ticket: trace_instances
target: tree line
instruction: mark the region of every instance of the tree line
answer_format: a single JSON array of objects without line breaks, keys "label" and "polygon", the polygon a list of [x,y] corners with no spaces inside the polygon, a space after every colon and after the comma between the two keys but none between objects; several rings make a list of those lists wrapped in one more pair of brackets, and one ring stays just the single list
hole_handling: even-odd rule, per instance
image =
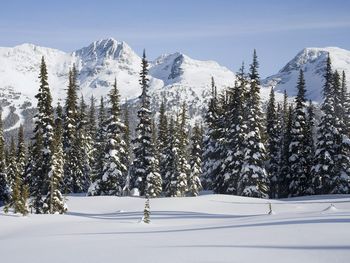
[{"label": "tree line", "polygon": [[43,56],[40,67],[37,113],[34,119],[34,134],[27,148],[25,144],[21,125],[16,144],[13,137],[9,147],[5,147],[2,125],[0,120],[0,203],[5,204],[5,209],[25,214],[31,211],[37,213],[65,213],[67,208],[63,194],[84,193],[91,195],[138,195],[150,198],[162,196],[178,197],[198,195],[202,189],[219,193],[264,198],[278,198],[317,194],[349,193],[350,100],[346,88],[345,73],[332,72],[330,57],[325,65],[326,71],[323,89],[324,100],[320,108],[320,120],[316,123],[314,103],[306,101],[306,86],[303,72],[301,69],[296,87],[298,92],[293,102],[285,94],[283,103],[277,103],[273,88],[264,111],[260,100],[260,79],[258,71],[259,65],[255,50],[248,74],[243,64],[236,76],[235,85],[218,94],[214,78],[211,85],[211,94],[204,125],[197,123],[190,127],[186,103],[181,106],[176,114],[166,113],[166,100],[162,100],[157,120],[151,110],[151,98],[149,92],[148,63],[144,51],[142,59],[140,78],[141,92],[137,114],[138,122],[133,139],[129,125],[129,111],[127,103],[122,107],[116,78],[107,97],[101,97],[98,108],[95,104],[95,98],[91,97],[89,106],[78,94],[78,71],[74,65],[69,71],[67,95],[63,107],[59,103],[54,109],[49,86],[47,68]]},{"label": "tree line", "polygon": [[219,95],[212,80],[212,98],[209,104],[206,120],[208,128],[204,137],[203,171],[202,182],[205,189],[211,189],[216,193],[265,198],[282,198],[316,194],[347,194],[350,190],[350,140],[350,100],[347,92],[345,72],[340,76],[339,72],[332,70],[331,61],[329,55],[325,67],[323,94],[324,99],[320,107],[320,120],[316,122],[315,113],[315,105],[306,99],[306,86],[303,69],[299,71],[299,76],[296,84],[297,94],[293,102],[289,101],[285,91],[283,103],[277,103],[273,88],[266,106],[265,115],[261,110],[259,94],[259,87],[258,60],[254,50],[253,61],[247,74],[243,64],[237,75],[234,87],[226,90]]},{"label": "tree line", "polygon": [[200,182],[202,129],[198,123],[194,126],[189,144],[187,107],[184,103],[181,112],[170,118],[166,112],[164,100],[160,109],[160,116],[157,124],[154,120],[150,101],[148,71],[148,63],[144,51],[140,76],[141,95],[139,97],[138,124],[135,131],[135,138],[131,139],[131,132],[129,126],[129,111],[127,105],[122,110],[116,78],[106,99],[102,96],[98,110],[95,105],[95,100],[92,96],[88,107],[83,97],[78,97],[79,88],[77,79],[78,73],[74,64],[69,73],[67,94],[64,107],[59,104],[54,108],[49,86],[47,69],[44,56],[41,61],[39,78],[40,84],[37,96],[37,113],[34,119],[34,134],[27,149],[24,142],[23,125],[19,129],[17,149],[13,137],[8,151],[5,146],[2,125],[0,125],[0,204],[5,204],[5,211],[12,210],[26,215],[29,211],[36,213],[65,213],[67,208],[63,194],[78,193],[88,193],[88,195],[140,195],[148,197],[197,195],[202,188]]}]

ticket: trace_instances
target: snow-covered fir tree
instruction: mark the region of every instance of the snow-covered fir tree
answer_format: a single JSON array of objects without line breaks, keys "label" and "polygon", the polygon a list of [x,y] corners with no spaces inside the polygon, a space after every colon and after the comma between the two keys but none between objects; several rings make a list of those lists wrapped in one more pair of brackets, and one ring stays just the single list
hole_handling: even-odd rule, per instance
[{"label": "snow-covered fir tree", "polygon": [[205,190],[213,190],[213,178],[215,178],[215,173],[213,167],[215,160],[215,155],[214,150],[215,152],[216,134],[216,130],[217,108],[217,92],[215,84],[214,78],[212,78],[211,85],[211,97],[209,101],[208,109],[206,113],[205,120],[206,127],[204,136],[203,141],[203,153],[202,168],[203,174],[201,179],[202,185]]},{"label": "snow-covered fir tree", "polygon": [[184,196],[188,188],[188,179],[190,172],[190,166],[188,162],[189,158],[188,152],[189,138],[187,122],[188,118],[187,113],[187,105],[183,102],[182,110],[178,119],[177,126],[177,136],[179,153],[178,158],[179,156],[179,167],[178,174],[176,174],[177,182],[177,196]]},{"label": "snow-covered fir tree", "polygon": [[289,150],[290,154],[289,160],[291,179],[289,187],[289,196],[300,196],[305,194],[308,188],[308,176],[309,178],[308,169],[308,153],[306,149],[306,139],[308,130],[307,127],[306,116],[305,112],[306,106],[306,100],[305,96],[306,90],[303,70],[300,70],[299,75],[297,87],[298,92],[295,101],[295,108],[293,114],[293,118],[291,133],[291,141],[289,146]]},{"label": "snow-covered fir tree", "polygon": [[20,125],[18,132],[18,139],[16,156],[17,160],[17,166],[18,172],[22,180],[24,178],[24,174],[26,162],[26,147],[24,139],[24,130],[23,125]]},{"label": "snow-covered fir tree", "polygon": [[44,57],[42,57],[39,79],[40,79],[40,84],[39,91],[35,98],[38,100],[37,106],[38,112],[35,119],[34,137],[32,143],[32,148],[31,152],[32,156],[29,167],[27,169],[27,176],[31,177],[29,179],[32,198],[32,207],[34,208],[36,213],[42,213],[43,204],[42,195],[46,195],[48,188],[48,175],[51,171],[52,145],[54,135],[53,128],[53,114],[52,99],[48,83],[46,63],[45,65]]},{"label": "snow-covered fir tree", "polygon": [[125,101],[124,106],[124,117],[123,121],[125,128],[124,127],[123,139],[125,143],[126,147],[125,148],[127,160],[127,162],[128,163],[126,163],[128,170],[131,162],[131,140],[130,121],[130,116],[128,103],[129,102]]},{"label": "snow-covered fir tree", "polygon": [[199,125],[197,122],[192,130],[191,143],[190,168],[191,166],[188,182],[188,191],[191,196],[197,196],[202,189],[201,181],[200,179],[202,172],[201,168],[202,158],[202,144],[203,138],[202,129]]},{"label": "snow-covered fir tree", "polygon": [[343,108],[343,112],[342,110],[343,116],[343,122],[344,128],[343,132],[346,136],[350,138],[350,95],[347,89],[347,87],[346,83],[347,83],[346,79],[346,75],[344,71],[342,72],[341,87],[341,104]]},{"label": "snow-covered fir tree", "polygon": [[317,136],[317,140],[315,152],[314,165],[312,169],[312,182],[315,194],[328,194],[332,189],[332,180],[336,174],[336,162],[335,158],[336,152],[335,146],[336,142],[336,128],[334,122],[335,109],[334,108],[334,94],[332,82],[333,80],[333,76],[330,57],[328,55],[326,67],[326,71],[324,76],[325,80],[323,88],[323,92],[324,100],[321,107],[322,114],[321,119],[318,125]]},{"label": "snow-covered fir tree", "polygon": [[336,70],[333,75],[333,79],[332,83],[334,95],[334,123],[336,130],[335,134],[335,138],[336,144],[334,145],[335,149],[335,172],[334,177],[331,178],[331,187],[330,194],[344,194],[349,193],[350,171],[350,142],[349,138],[346,133],[346,128],[344,123],[346,107],[344,95],[339,73]]},{"label": "snow-covered fir tree", "polygon": [[150,204],[148,196],[145,202],[145,204],[144,211],[142,221],[147,224],[151,223],[150,222],[150,213],[151,215],[150,208]]},{"label": "snow-covered fir tree", "polygon": [[[12,196],[15,183],[15,180],[18,175],[18,172],[16,158],[16,151],[15,144],[13,136],[11,136],[10,145],[9,149],[8,150],[8,155],[7,168],[6,168],[8,180],[12,194],[10,195]],[[20,177],[17,179],[21,179]],[[20,186],[20,182],[18,182],[19,184]]]},{"label": "snow-covered fir tree", "polygon": [[262,113],[260,107],[260,81],[258,71],[258,62],[256,52],[254,49],[253,61],[250,67],[249,77],[250,79],[250,88],[248,92],[249,96],[247,103],[247,108],[245,109],[248,113],[244,121],[247,127],[247,133],[245,137],[245,143],[243,163],[238,184],[238,189],[237,193],[244,196],[266,198],[268,197],[268,176],[264,166],[265,156],[265,149],[261,139],[261,127],[262,123],[261,119]]},{"label": "snow-covered fir tree", "polygon": [[225,156],[224,145],[225,138],[223,132],[226,125],[225,121],[225,117],[222,113],[224,108],[223,105],[224,99],[225,98],[221,97],[221,101],[217,93],[217,88],[215,84],[214,78],[211,79],[211,97],[209,102],[208,109],[206,116],[205,115],[206,131],[204,137],[203,159],[202,168],[203,173],[202,178],[202,185],[205,190],[213,190],[217,193],[222,192],[223,178],[222,168],[223,158],[221,158]]},{"label": "snow-covered fir tree", "polygon": [[102,173],[98,179],[97,186],[101,195],[114,195],[121,196],[123,192],[123,188],[125,183],[127,170],[127,159],[126,144],[123,138],[123,134],[125,131],[125,126],[121,120],[120,97],[118,88],[117,87],[117,81],[115,80],[114,84],[109,96],[111,108],[110,109],[110,116],[106,123],[106,135],[107,139],[106,141],[103,159],[103,166]]},{"label": "snow-covered fir tree", "polygon": [[8,202],[10,197],[10,187],[8,179],[6,172],[5,153],[5,147],[3,131],[3,125],[1,116],[2,111],[0,111],[0,205],[2,205]]},{"label": "snow-covered fir tree", "polygon": [[131,190],[130,187],[132,186],[130,185],[131,179],[131,171],[130,166],[131,168],[132,153],[131,140],[130,119],[130,113],[129,106],[127,100],[125,100],[124,107],[124,111],[123,115],[124,117],[123,122],[125,126],[124,132],[123,135],[123,139],[125,143],[126,159],[127,174],[126,177],[123,190],[123,195],[129,195]]},{"label": "snow-covered fir tree", "polygon": [[11,137],[11,140],[9,152],[9,158],[7,170],[9,176],[14,178],[11,187],[11,192],[10,199],[8,203],[3,210],[7,213],[11,207],[14,213],[20,213],[24,215],[28,214],[27,200],[29,196],[29,188],[24,183],[18,169],[17,164],[17,160],[15,144],[13,137]]},{"label": "snow-covered fir tree", "polygon": [[[95,99],[93,95],[90,98],[89,112],[88,117],[88,130],[90,138],[93,140],[95,139],[97,131],[96,117],[96,112]],[[94,155],[94,152],[93,153]]]},{"label": "snow-covered fir tree", "polygon": [[167,132],[168,136],[167,137],[164,153],[165,158],[164,163],[164,174],[165,172],[163,186],[164,184],[164,192],[166,196],[174,196],[176,191],[176,187],[175,172],[178,166],[178,156],[177,158],[178,150],[178,144],[176,143],[175,126],[175,121],[173,116],[170,116]]},{"label": "snow-covered fir tree", "polygon": [[76,193],[83,192],[85,187],[84,182],[84,174],[81,168],[79,160],[80,152],[80,143],[77,132],[78,128],[78,120],[79,116],[78,109],[78,102],[77,91],[78,87],[77,78],[77,70],[74,64],[72,68],[69,72],[69,81],[65,106],[64,132],[63,135],[64,165],[64,177],[65,193]]},{"label": "snow-covered fir tree", "polygon": [[278,198],[278,180],[280,171],[281,147],[280,149],[281,135],[281,120],[278,116],[279,110],[276,108],[275,95],[273,88],[271,90],[266,112],[266,122],[267,144],[267,152],[268,156],[267,169],[267,173],[268,171],[270,185],[269,186],[269,194],[270,198]]},{"label": "snow-covered fir tree", "polygon": [[244,141],[247,126],[243,122],[244,114],[244,108],[246,104],[246,96],[247,82],[244,70],[244,63],[237,74],[237,78],[234,89],[230,90],[231,96],[228,108],[227,117],[227,121],[229,124],[227,132],[227,137],[225,141],[225,150],[226,156],[223,165],[223,181],[222,192],[228,194],[237,194],[237,186],[239,177],[243,163]]},{"label": "snow-covered fir tree", "polygon": [[157,147],[159,152],[159,161],[160,173],[162,178],[163,184],[163,188],[165,188],[166,184],[166,180],[165,178],[166,174],[167,156],[168,158],[166,151],[167,151],[167,147],[168,137],[170,134],[168,134],[168,120],[165,109],[165,99],[163,99],[160,106],[158,124],[158,143]]},{"label": "snow-covered fir tree", "polygon": [[78,165],[80,169],[83,174],[83,178],[81,180],[82,188],[83,192],[86,192],[91,182],[91,173],[92,167],[94,160],[93,161],[94,156],[93,141],[91,135],[89,118],[87,110],[87,105],[86,105],[83,97],[81,97],[78,113],[77,137],[77,145],[79,150],[78,161],[79,161]]},{"label": "snow-covered fir tree", "polygon": [[183,165],[184,163],[180,161],[183,157],[180,148],[180,131],[180,116],[178,115],[175,121],[173,117],[170,118],[168,133],[169,134],[168,139],[166,151],[166,163],[165,186],[165,195],[173,197],[180,196],[184,196],[187,189],[187,175]]},{"label": "snow-covered fir tree", "polygon": [[306,122],[305,143],[305,147],[306,165],[307,183],[307,189],[306,189],[304,194],[305,194],[309,195],[314,194],[314,190],[312,182],[312,173],[313,161],[315,153],[315,144],[314,140],[315,126],[315,119],[314,106],[311,100],[309,100],[309,103],[306,110]]},{"label": "snow-covered fir tree", "polygon": [[154,145],[153,150],[153,155],[155,159],[154,163],[153,164],[154,168],[153,169],[154,171],[158,171],[156,175],[152,175],[147,178],[147,191],[146,191],[150,198],[151,197],[157,197],[161,195],[163,187],[163,183],[162,178],[159,171],[159,158],[158,147],[156,146],[157,142],[157,133],[155,121],[153,118],[151,127],[152,131],[152,145]]},{"label": "snow-covered fir tree", "polygon": [[228,132],[229,120],[226,114],[229,110],[229,102],[230,96],[229,91],[226,90],[219,94],[218,99],[218,117],[216,120],[216,130],[217,138],[214,149],[215,155],[216,160],[213,167],[216,175],[213,179],[213,191],[216,193],[226,193],[227,188],[225,184],[224,169],[224,162],[227,155],[227,151],[226,144],[229,137],[227,133]]},{"label": "snow-covered fir tree", "polygon": [[49,174],[49,183],[48,192],[45,198],[43,206],[43,212],[53,214],[62,214],[67,211],[67,207],[63,196],[61,192],[62,184],[64,173],[63,168],[64,164],[63,149],[62,138],[63,140],[63,113],[62,108],[59,104],[56,110],[55,128],[54,139],[52,148],[53,154],[51,161],[51,170]]},{"label": "snow-covered fir tree", "polygon": [[280,149],[281,153],[280,162],[280,171],[278,181],[278,198],[284,198],[288,197],[289,193],[290,177],[291,177],[290,172],[289,158],[290,156],[289,147],[291,140],[292,119],[293,115],[293,110],[292,105],[288,105],[288,97],[286,91],[284,91],[284,98],[283,102],[282,111],[280,114],[281,124],[282,124]]},{"label": "snow-covered fir tree", "polygon": [[137,114],[139,121],[135,131],[136,137],[133,142],[134,144],[134,157],[133,166],[134,170],[133,181],[133,186],[138,189],[141,195],[145,195],[149,190],[149,196],[158,195],[159,189],[157,189],[158,182],[161,181],[161,176],[157,170],[156,159],[154,155],[154,146],[152,143],[151,116],[149,91],[148,64],[144,50],[143,54],[140,77],[140,83],[142,90],[142,92],[139,98],[140,102],[140,108]]},{"label": "snow-covered fir tree", "polygon": [[91,179],[92,183],[88,190],[88,195],[100,195],[100,190],[98,189],[100,182],[100,176],[103,172],[105,150],[106,140],[106,118],[107,120],[106,112],[104,104],[104,99],[105,98],[101,97],[100,102],[98,114],[98,128],[96,134],[94,146],[95,149],[94,154],[92,169]]}]

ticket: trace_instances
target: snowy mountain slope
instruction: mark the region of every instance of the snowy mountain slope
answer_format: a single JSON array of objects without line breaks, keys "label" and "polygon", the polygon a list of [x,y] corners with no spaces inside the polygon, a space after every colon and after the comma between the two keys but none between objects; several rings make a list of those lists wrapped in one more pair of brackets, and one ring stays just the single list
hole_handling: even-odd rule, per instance
[{"label": "snowy mountain slope", "polygon": [[[88,100],[92,94],[97,98],[107,95],[113,82],[117,78],[122,100],[128,99],[134,112],[137,107],[137,98],[141,91],[138,83],[141,59],[125,42],[121,42],[111,38],[96,41],[85,47],[71,53],[66,53],[58,50],[27,44],[20,45],[12,48],[0,48],[0,103],[5,121],[5,129],[9,131],[18,127],[20,123],[26,123],[27,131],[31,131],[31,120],[35,111],[36,101],[34,97],[37,92],[39,84],[38,79],[40,60],[42,56],[45,56],[49,74],[49,82],[54,101],[64,103],[68,81],[68,70],[75,63],[79,71],[80,94]],[[226,87],[234,85],[235,76],[233,72],[213,61],[204,61],[196,60],[178,52],[176,53],[163,55],[150,62],[150,91],[153,99],[152,104],[154,111],[158,110],[161,101],[165,99],[167,103],[167,110],[175,113],[179,111],[183,101],[188,105],[192,123],[201,118],[210,96],[210,90],[211,77],[214,77],[219,91]],[[278,92],[276,96],[277,100],[282,100],[282,93],[285,88],[290,95],[295,95],[297,76],[299,68],[304,68],[309,97],[317,101],[321,101],[321,92],[324,63],[328,52],[331,56],[334,69],[343,70],[350,76],[350,51],[337,48],[307,48],[302,51],[277,74],[262,81],[261,95],[262,101],[266,101],[272,85]]]},{"label": "snowy mountain slope", "polygon": [[[304,70],[308,98],[318,102],[322,101],[322,95],[323,77],[325,70],[326,60],[329,53],[332,63],[333,70],[338,70],[340,74],[345,70],[346,75],[350,76],[350,51],[335,47],[328,47],[324,48],[306,48],[301,51],[276,74],[267,78],[263,81],[263,85],[268,86],[273,86],[276,91],[283,92],[285,89],[290,96],[296,96],[296,85],[300,68]],[[348,87],[350,84],[350,77],[347,77],[347,81]]]},{"label": "snowy mountain slope", "polygon": [[79,72],[79,77],[81,92],[85,97],[89,97],[93,95],[96,97],[104,96],[108,93],[115,78],[117,78],[119,88],[123,98],[133,98],[138,94],[140,90],[138,82],[138,75],[140,70],[141,58],[124,42],[120,42],[113,39],[103,39],[105,40],[96,41],[88,46],[73,52],[72,56],[77,61],[77,65]]},{"label": "snowy mountain slope", "polygon": [[[0,96],[3,100],[0,103],[3,109],[3,117],[8,116],[10,112],[17,117],[17,122],[12,121],[12,126],[6,126],[7,129],[17,127],[22,120],[33,116],[29,114],[23,117],[22,107],[26,109],[36,105],[35,95],[38,89],[38,76],[41,57],[45,56],[49,74],[49,82],[53,97],[55,103],[64,100],[68,81],[68,70],[75,63],[79,72],[79,83],[80,89],[79,93],[87,99],[93,94],[96,98],[107,95],[113,82],[116,77],[122,98],[126,98],[134,102],[141,92],[139,84],[139,75],[141,59],[125,42],[120,42],[112,38],[93,42],[88,46],[71,53],[66,53],[58,50],[26,44],[10,48],[0,48]],[[200,114],[207,99],[210,85],[210,80],[212,76],[217,80],[217,85],[219,89],[233,84],[235,75],[226,68],[219,65],[215,62],[194,60],[183,54],[177,53],[163,56],[150,63],[150,90],[154,98],[154,106],[156,110],[164,94],[167,98],[169,110],[177,111],[181,102],[186,102],[191,108],[191,115]]]},{"label": "snowy mountain slope", "polygon": [[[31,214],[27,217],[18,217],[12,214],[6,215],[0,210],[0,245],[1,259],[5,262],[87,262],[115,262],[116,258],[121,262],[167,262],[171,263],[184,262],[188,263],[201,262],[226,263],[238,262],[299,263],[348,262],[350,255],[350,196],[317,196],[279,200],[267,200],[224,195],[207,195],[196,197],[151,199],[151,224],[140,223],[145,202],[143,198],[103,196],[96,197],[68,196],[69,212],[65,215],[39,215]],[[268,215],[268,202],[272,203],[273,215]]]},{"label": "snowy mountain slope", "polygon": [[234,86],[235,74],[226,68],[213,61],[203,61],[195,60],[181,53],[173,53],[173,54],[161,56],[151,63],[150,75],[159,82],[152,87],[151,91],[153,102],[155,108],[159,107],[161,101],[165,98],[169,110],[173,112],[179,112],[182,103],[186,103],[189,107],[189,112],[193,122],[201,116],[207,104],[210,97],[211,87],[211,77],[214,77],[219,92],[226,87]]}]

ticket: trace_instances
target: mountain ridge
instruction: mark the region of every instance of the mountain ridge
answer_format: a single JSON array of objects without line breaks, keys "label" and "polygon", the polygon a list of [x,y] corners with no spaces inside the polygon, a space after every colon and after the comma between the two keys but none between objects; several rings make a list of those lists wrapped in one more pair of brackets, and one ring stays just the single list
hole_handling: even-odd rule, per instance
[{"label": "mountain ridge", "polygon": [[[115,78],[117,78],[118,84],[123,101],[127,100],[134,104],[141,91],[138,81],[141,62],[141,58],[126,42],[116,40],[112,37],[95,41],[86,46],[71,52],[66,52],[56,49],[38,46],[30,43],[26,43],[12,47],[0,47],[0,105],[3,111],[3,119],[11,115],[18,115],[17,122],[9,121],[13,126],[4,127],[8,130],[18,127],[19,123],[30,122],[31,114],[26,115],[29,110],[36,106],[35,95],[39,86],[38,81],[39,67],[41,56],[44,56],[48,67],[48,77],[54,103],[61,102],[65,100],[69,69],[75,63],[79,72],[79,95],[83,95],[86,100],[92,95],[96,98],[107,95]],[[194,59],[180,52],[159,55],[155,60],[149,61],[150,91],[152,98],[153,110],[157,110],[161,101],[165,98],[167,102],[167,110],[171,112],[178,112],[182,102],[187,103],[192,123],[200,119],[210,97],[210,87],[211,77],[214,77],[219,90],[234,86],[235,73],[214,61],[203,61]],[[281,100],[283,91],[287,89],[288,95],[295,96],[297,75],[301,67],[305,72],[308,97],[316,101],[321,101],[322,78],[326,55],[330,53],[334,68],[346,71],[350,76],[350,51],[335,47],[325,48],[304,48],[277,73],[262,80],[261,99],[267,101],[271,86],[277,91],[276,96],[277,100]]]}]

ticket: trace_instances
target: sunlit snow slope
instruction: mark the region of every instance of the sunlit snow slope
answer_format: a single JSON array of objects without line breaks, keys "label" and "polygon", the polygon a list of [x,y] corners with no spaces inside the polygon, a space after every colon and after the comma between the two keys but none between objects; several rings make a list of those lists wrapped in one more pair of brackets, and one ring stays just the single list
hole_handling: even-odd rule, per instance
[{"label": "sunlit snow slope", "polygon": [[[198,197],[151,199],[151,224],[140,223],[145,200],[140,198],[124,197],[68,197],[69,212],[65,215],[30,215],[24,218],[0,213],[0,253],[2,262],[58,262],[150,262],[154,263],[197,262],[236,262],[243,263],[247,262],[276,263],[286,262],[311,263],[348,262],[350,257],[350,196],[319,196],[281,200],[267,200],[221,195],[207,195]],[[272,203],[272,214],[268,215],[268,202]]]}]

